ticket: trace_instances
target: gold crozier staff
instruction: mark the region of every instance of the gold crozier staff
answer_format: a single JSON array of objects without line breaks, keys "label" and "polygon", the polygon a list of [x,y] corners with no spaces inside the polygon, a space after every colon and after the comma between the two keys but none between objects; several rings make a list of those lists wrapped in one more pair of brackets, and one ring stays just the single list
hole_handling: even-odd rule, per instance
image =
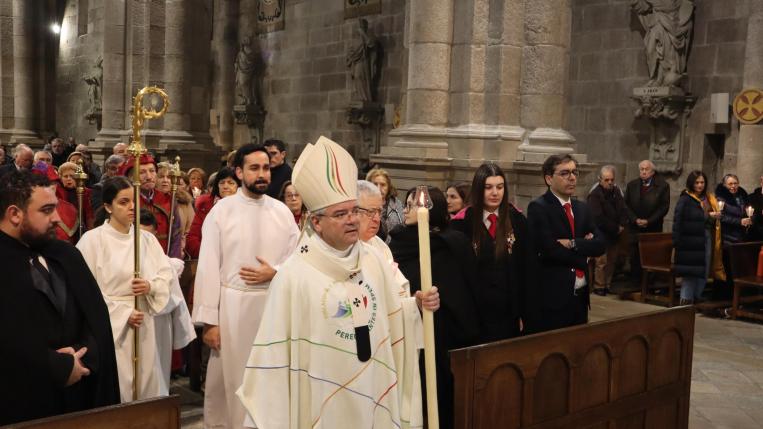
[{"label": "gold crozier staff", "polygon": [[83,197],[85,184],[89,176],[84,172],[82,159],[77,160],[77,167],[74,174],[74,178],[76,182],[76,192],[78,204],[78,227],[79,237],[81,240],[84,230],[83,224],[85,220],[83,213]]},{"label": "gold crozier staff", "polygon": [[171,204],[170,208],[168,232],[167,245],[166,254],[170,255],[171,244],[172,240],[174,218],[176,207],[176,195],[178,187],[178,181],[181,176],[180,163],[180,157],[176,155],[174,164],[170,164],[169,172],[168,172],[171,182]]},{"label": "gold crozier staff", "polygon": [[[159,118],[165,114],[169,106],[169,99],[166,93],[160,88],[151,86],[142,88],[134,98],[132,117],[132,142],[126,151],[134,158],[132,183],[134,190],[134,220],[133,224],[134,244],[134,278],[140,278],[140,230],[139,226],[140,206],[140,158],[147,151],[142,144],[140,132],[143,128],[145,120]],[[133,327],[133,339],[134,343],[133,354],[133,400],[138,400],[139,372],[139,327]],[[148,95],[152,96],[148,107],[144,107],[143,98]],[[139,307],[139,297],[135,295],[134,306],[137,311]],[[161,109],[155,110],[158,101],[157,96],[162,98]]]}]

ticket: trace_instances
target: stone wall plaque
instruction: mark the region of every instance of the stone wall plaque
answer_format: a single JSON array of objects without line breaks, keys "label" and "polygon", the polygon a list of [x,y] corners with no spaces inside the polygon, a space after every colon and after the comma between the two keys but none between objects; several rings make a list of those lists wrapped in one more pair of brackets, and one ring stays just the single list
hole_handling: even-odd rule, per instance
[{"label": "stone wall plaque", "polygon": [[345,19],[349,19],[367,15],[378,14],[382,12],[382,0],[344,0],[344,15]]},{"label": "stone wall plaque", "polygon": [[273,32],[283,30],[285,27],[285,0],[258,0],[257,17],[257,21],[256,30],[258,34]]}]

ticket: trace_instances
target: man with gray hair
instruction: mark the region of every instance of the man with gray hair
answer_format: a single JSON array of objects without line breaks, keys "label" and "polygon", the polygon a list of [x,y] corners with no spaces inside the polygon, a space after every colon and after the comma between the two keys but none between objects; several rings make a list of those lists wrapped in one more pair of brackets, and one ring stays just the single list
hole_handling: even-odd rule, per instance
[{"label": "man with gray hair", "polygon": [[604,296],[609,292],[614,271],[619,246],[619,242],[628,220],[624,199],[615,182],[616,169],[611,165],[606,165],[601,168],[599,176],[599,182],[590,193],[587,200],[594,218],[594,222],[604,235],[606,242],[606,250],[604,254],[595,258],[596,266],[594,277],[594,293]]},{"label": "man with gray hair", "polygon": [[91,199],[91,205],[94,211],[102,206],[102,195],[103,185],[106,179],[117,176],[119,169],[125,161],[125,158],[119,155],[111,155],[106,160],[104,164],[104,171],[100,181],[92,186]]},{"label": "man with gray hair", "polygon": [[34,153],[30,147],[25,144],[18,144],[14,150],[14,162],[0,167],[0,177],[14,171],[30,170],[34,160]]},{"label": "man with gray hair", "polygon": [[41,150],[34,153],[34,164],[37,164],[39,162],[44,162],[49,165],[52,165],[53,159],[52,160],[52,155],[49,151],[45,150]]},{"label": "man with gray hair", "polygon": [[639,178],[635,179],[627,184],[625,194],[625,201],[628,217],[631,264],[631,279],[639,283],[641,279],[641,268],[638,247],[638,235],[643,232],[663,232],[663,220],[669,210],[670,202],[670,185],[656,174],[654,164],[649,160],[644,160],[639,163]]},{"label": "man with gray hair", "polygon": [[381,223],[381,215],[384,203],[381,193],[376,185],[366,180],[359,180],[357,184],[358,198],[359,222],[359,238],[363,241],[380,251],[388,260],[392,261],[392,255],[390,250],[386,243],[377,236]]}]

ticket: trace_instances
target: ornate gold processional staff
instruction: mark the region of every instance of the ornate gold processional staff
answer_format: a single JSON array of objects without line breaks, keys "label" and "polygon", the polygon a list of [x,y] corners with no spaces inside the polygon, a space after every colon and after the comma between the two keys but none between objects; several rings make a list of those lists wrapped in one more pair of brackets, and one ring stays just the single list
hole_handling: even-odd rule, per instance
[{"label": "ornate gold processional staff", "polygon": [[[147,151],[142,144],[140,131],[144,128],[144,120],[159,118],[165,114],[169,106],[169,98],[163,90],[157,87],[151,86],[142,88],[133,99],[132,126],[133,135],[131,143],[127,150],[128,154],[133,157],[132,182],[134,190],[134,219],[133,224],[134,246],[134,278],[140,278],[140,228],[139,224],[140,210],[140,158]],[[138,400],[139,372],[139,328],[135,327],[133,331],[134,346],[133,351],[133,400]],[[135,295],[134,303],[135,309],[138,310],[139,296]],[[150,96],[148,107],[144,106],[143,101],[146,96]],[[157,96],[161,98],[161,107],[157,110],[158,100]]]},{"label": "ornate gold processional staff", "polygon": [[78,231],[80,240],[84,231],[83,223],[85,219],[83,213],[83,197],[85,184],[89,176],[84,172],[82,159],[77,160],[77,167],[74,174],[74,178],[76,182],[76,192],[78,204]]},{"label": "ornate gold processional staff", "polygon": [[168,174],[171,181],[171,204],[170,208],[167,244],[166,252],[168,256],[170,255],[175,211],[176,207],[176,196],[178,188],[178,181],[182,174],[180,167],[180,157],[176,155],[174,164],[170,164]]}]

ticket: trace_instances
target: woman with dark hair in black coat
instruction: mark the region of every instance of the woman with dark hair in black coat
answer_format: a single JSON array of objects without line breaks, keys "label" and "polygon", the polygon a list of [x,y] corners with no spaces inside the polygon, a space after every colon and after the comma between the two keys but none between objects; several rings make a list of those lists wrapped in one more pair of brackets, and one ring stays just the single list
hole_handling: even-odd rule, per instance
[{"label": "woman with dark hair in black coat", "polygon": [[[472,293],[474,286],[473,259],[467,239],[463,234],[448,227],[447,203],[444,194],[438,188],[430,187],[428,189],[433,206],[430,211],[430,241],[431,265],[433,284],[437,286],[441,297],[441,307],[434,315],[435,343],[435,360],[436,364],[440,427],[444,429],[453,427],[453,381],[448,354],[449,350],[478,344],[480,337],[479,317]],[[399,269],[409,281],[412,294],[421,289],[420,276],[418,230],[416,212],[413,200],[415,188],[408,191],[404,213],[404,227],[395,229],[390,233],[391,237],[390,248]],[[423,379],[423,354],[420,367]]]},{"label": "woman with dark hair in black coat", "polygon": [[480,310],[482,330],[482,342],[490,342],[515,337],[520,334],[525,308],[525,242],[527,235],[527,223],[525,218],[508,200],[507,183],[505,174],[496,164],[487,163],[480,166],[475,173],[470,193],[471,206],[467,209],[463,220],[452,220],[452,226],[465,234],[476,259],[476,287],[474,293],[477,306]]},{"label": "woman with dark hair in black coat", "polygon": [[675,257],[674,269],[677,276],[682,278],[680,305],[689,305],[700,299],[709,275],[721,280],[725,280],[725,274],[723,270],[721,258],[720,217],[721,215],[715,195],[706,191],[707,177],[702,171],[692,171],[687,177],[686,188],[681,194],[675,208],[672,234]]}]

